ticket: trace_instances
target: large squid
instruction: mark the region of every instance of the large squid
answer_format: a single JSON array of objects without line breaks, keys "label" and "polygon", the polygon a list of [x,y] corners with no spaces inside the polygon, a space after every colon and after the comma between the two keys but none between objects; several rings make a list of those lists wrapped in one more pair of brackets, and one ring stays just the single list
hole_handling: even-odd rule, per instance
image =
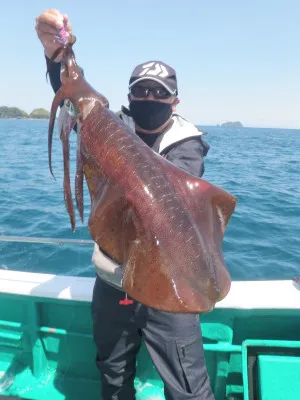
[{"label": "large squid", "polygon": [[83,221],[83,182],[85,177],[90,195],[91,205],[88,225],[91,236],[103,251],[122,267],[123,274],[122,285],[125,292],[135,300],[154,308],[170,312],[202,313],[212,310],[215,304],[226,296],[230,289],[231,279],[224,263],[222,248],[223,235],[236,204],[236,198],[225,191],[176,167],[152,150],[108,108],[108,101],[85,80],[81,69],[76,63],[72,47],[76,39],[72,35],[53,56],[53,60],[62,51],[61,76],[61,86],[53,101],[49,126],[49,164],[51,173],[51,152],[53,131],[57,109],[64,102],[59,118],[59,129],[63,145],[64,169],[64,196],[73,231],[75,227],[75,215],[71,191],[69,163],[69,136],[75,124],[78,138],[75,186],[75,194],[78,211]]}]

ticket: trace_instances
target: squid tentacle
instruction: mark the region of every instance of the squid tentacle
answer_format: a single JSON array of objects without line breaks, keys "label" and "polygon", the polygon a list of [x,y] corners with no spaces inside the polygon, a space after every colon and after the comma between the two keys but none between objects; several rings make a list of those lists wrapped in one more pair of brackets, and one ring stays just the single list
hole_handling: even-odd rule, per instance
[{"label": "squid tentacle", "polygon": [[83,163],[81,155],[81,144],[79,132],[78,131],[77,138],[77,145],[76,164],[76,168],[75,185],[76,201],[77,207],[82,222],[82,224],[84,219],[83,212],[84,208],[83,193],[83,177],[84,173],[83,168]]},{"label": "squid tentacle", "polygon": [[66,208],[69,214],[72,230],[74,233],[75,229],[75,215],[73,203],[72,198],[70,178],[70,149],[69,140],[70,132],[64,131],[62,132],[61,133],[61,137],[63,149],[63,153],[64,175],[64,196]]},{"label": "squid tentacle", "polygon": [[63,152],[64,176],[64,196],[66,208],[69,215],[73,232],[75,231],[75,215],[72,197],[70,178],[70,149],[69,138],[72,131],[76,122],[76,118],[75,114],[70,114],[69,110],[71,102],[67,99],[65,102],[63,107],[60,112],[59,117],[59,124],[60,138],[62,142]]},{"label": "squid tentacle", "polygon": [[52,143],[55,121],[57,110],[60,104],[64,99],[65,97],[65,93],[62,87],[57,92],[55,96],[51,107],[49,124],[48,133],[48,160],[50,172],[54,179],[55,179],[52,168]]}]

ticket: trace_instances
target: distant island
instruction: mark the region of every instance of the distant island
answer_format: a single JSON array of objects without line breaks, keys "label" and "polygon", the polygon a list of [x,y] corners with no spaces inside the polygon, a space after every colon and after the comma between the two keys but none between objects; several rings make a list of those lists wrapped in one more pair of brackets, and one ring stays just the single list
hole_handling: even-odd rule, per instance
[{"label": "distant island", "polygon": [[240,121],[237,121],[233,122],[227,122],[220,124],[222,125],[216,125],[219,127],[223,127],[238,128],[242,128],[243,126],[241,122]]},{"label": "distant island", "polygon": [[22,110],[16,107],[12,107],[2,106],[0,108],[0,119],[49,119],[50,115],[50,113],[46,110],[42,108],[39,108],[35,109],[29,114]]}]

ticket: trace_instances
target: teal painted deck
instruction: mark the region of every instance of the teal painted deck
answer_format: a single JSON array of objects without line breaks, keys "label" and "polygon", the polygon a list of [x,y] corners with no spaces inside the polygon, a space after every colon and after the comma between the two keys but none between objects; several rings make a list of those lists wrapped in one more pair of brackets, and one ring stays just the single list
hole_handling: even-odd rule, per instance
[{"label": "teal painted deck", "polygon": [[[100,389],[99,374],[95,364],[95,349],[91,332],[90,302],[64,300],[0,293],[0,370],[13,379],[12,385],[0,395],[7,396],[18,396],[24,399],[78,400],[84,398],[91,400],[100,399]],[[217,308],[212,312],[201,316],[201,323],[204,340],[205,355],[212,386],[217,400],[231,399],[280,400],[299,400],[300,386],[300,310],[259,309],[247,310]],[[137,399],[163,399],[163,385],[143,346],[138,356],[136,381]],[[291,379],[282,379],[283,371]],[[250,383],[247,388],[248,379]]]}]

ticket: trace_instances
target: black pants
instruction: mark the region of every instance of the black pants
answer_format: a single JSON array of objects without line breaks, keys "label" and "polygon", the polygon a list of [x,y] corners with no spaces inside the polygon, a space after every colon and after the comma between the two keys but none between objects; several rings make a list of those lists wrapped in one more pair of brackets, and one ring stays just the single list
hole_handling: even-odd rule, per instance
[{"label": "black pants", "polygon": [[135,392],[134,385],[136,357],[143,339],[149,353],[164,383],[166,400],[184,400],[188,399],[207,400],[214,400],[205,363],[199,319],[198,314],[177,314],[158,311],[136,302],[126,306],[119,305],[119,300],[124,299],[124,293],[112,287],[97,277],[94,289],[92,305],[92,314],[94,326],[94,338],[97,348],[97,364],[101,372],[102,392],[103,400],[135,400]]}]

